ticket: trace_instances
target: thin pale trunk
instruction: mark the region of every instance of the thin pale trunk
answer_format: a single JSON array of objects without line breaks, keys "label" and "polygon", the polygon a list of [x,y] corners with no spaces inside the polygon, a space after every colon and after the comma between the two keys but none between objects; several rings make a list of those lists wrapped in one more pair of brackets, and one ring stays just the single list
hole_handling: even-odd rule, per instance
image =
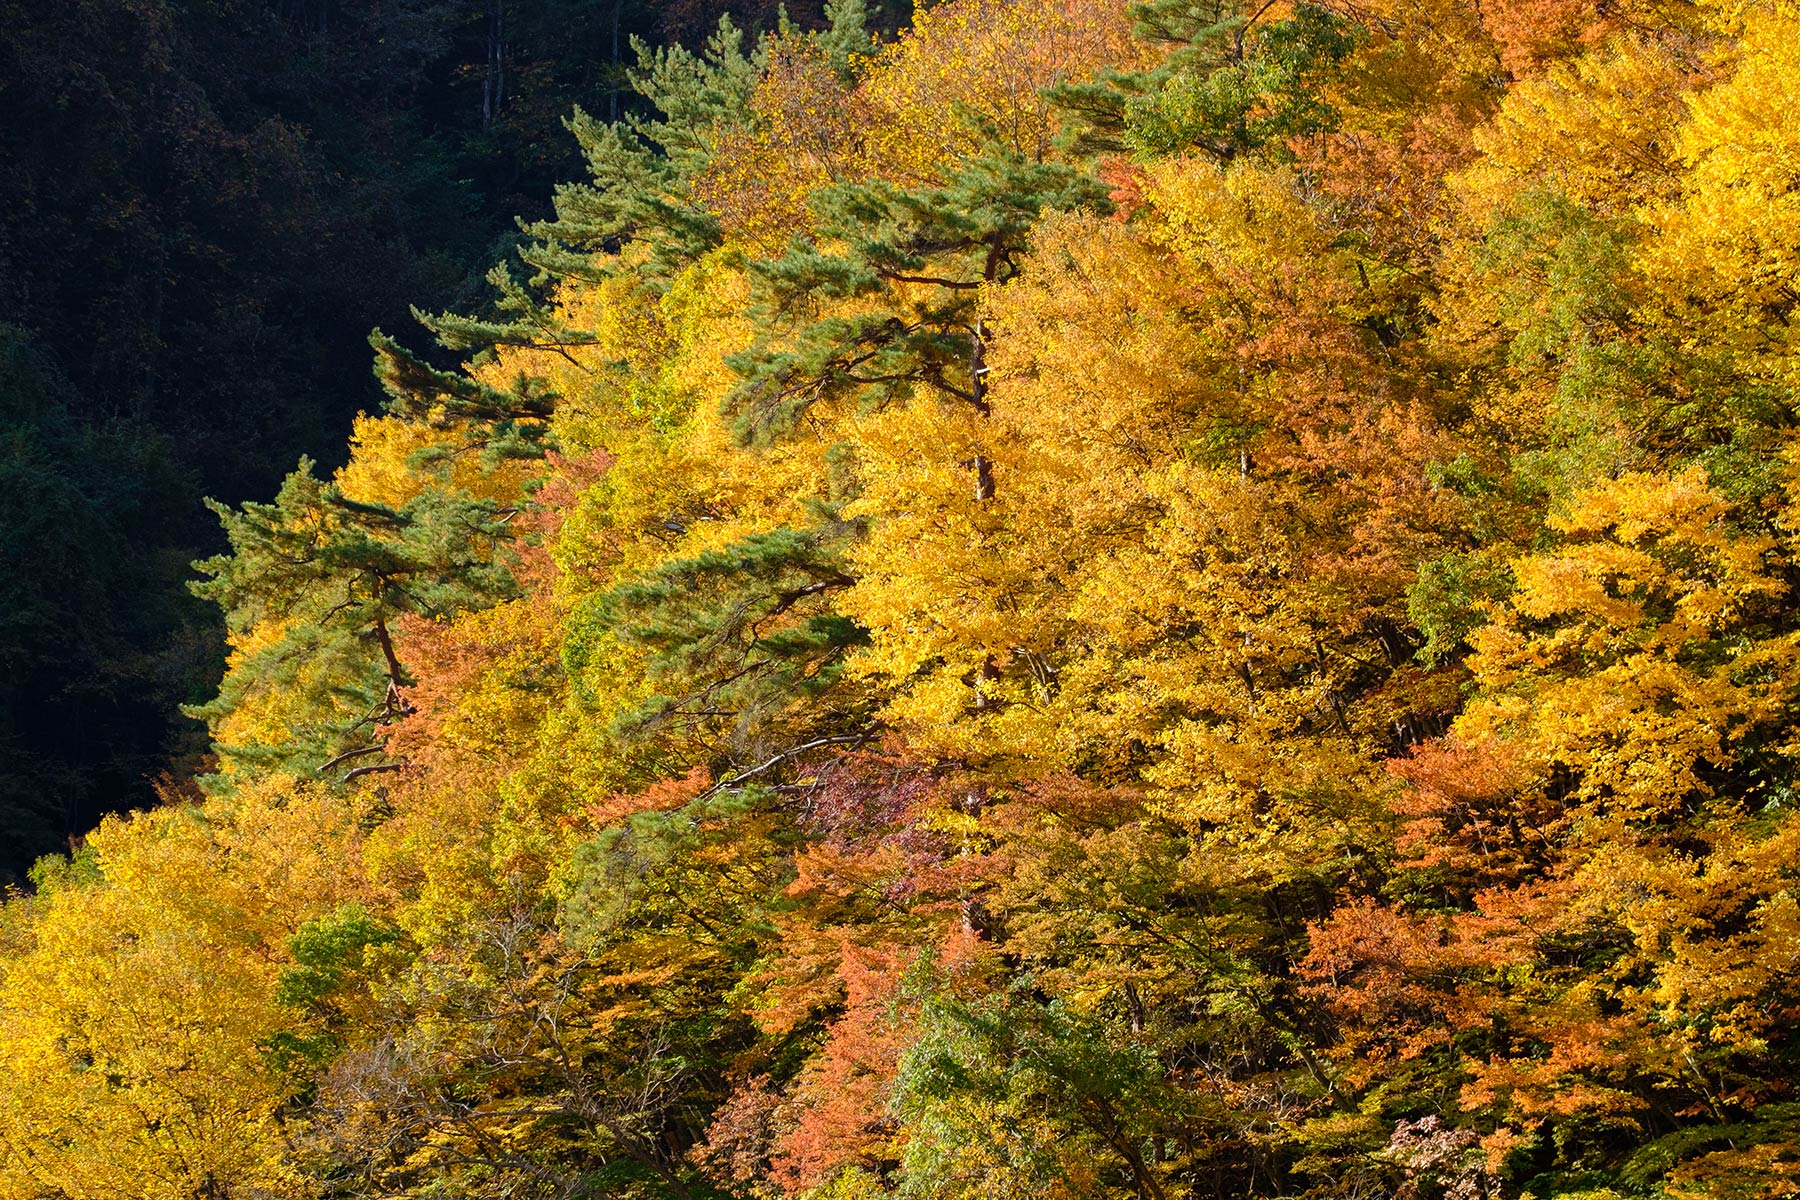
[{"label": "thin pale trunk", "polygon": [[624,0],[615,0],[612,10],[611,29],[611,60],[612,68],[609,90],[609,121],[618,121],[619,97],[617,77],[620,60],[620,36],[622,11]]},{"label": "thin pale trunk", "polygon": [[504,64],[505,56],[503,0],[490,0],[487,46],[487,61],[483,84],[482,106],[483,128],[489,129],[497,117],[504,99]]}]

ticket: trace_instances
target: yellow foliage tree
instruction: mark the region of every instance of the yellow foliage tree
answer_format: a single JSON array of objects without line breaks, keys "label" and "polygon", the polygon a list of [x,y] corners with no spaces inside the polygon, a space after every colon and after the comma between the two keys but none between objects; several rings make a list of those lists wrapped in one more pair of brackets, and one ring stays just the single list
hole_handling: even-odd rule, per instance
[{"label": "yellow foliage tree", "polygon": [[0,1080],[0,1194],[12,1200],[190,1200],[198,1196],[311,1194],[292,1160],[284,1109],[303,1082],[271,1053],[277,1034],[307,1032],[309,1018],[275,1003],[275,985],[288,959],[285,941],[299,924],[357,896],[358,806],[311,787],[273,776],[241,790],[230,806],[166,808],[128,820],[110,819],[91,835],[76,860],[45,875],[0,978],[0,1051],[10,1068]]}]

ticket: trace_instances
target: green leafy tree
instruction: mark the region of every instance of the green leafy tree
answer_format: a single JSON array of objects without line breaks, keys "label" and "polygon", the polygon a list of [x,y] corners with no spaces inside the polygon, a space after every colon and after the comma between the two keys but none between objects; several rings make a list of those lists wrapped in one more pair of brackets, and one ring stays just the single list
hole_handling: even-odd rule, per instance
[{"label": "green leafy tree", "polygon": [[[1158,1145],[1176,1145],[1157,1136],[1159,1123],[1177,1116],[1187,1104],[1178,1089],[1169,1087],[1161,1064],[1148,1045],[1123,1028],[1034,994],[1028,977],[1020,976],[1008,991],[969,1001],[948,992],[929,998],[922,1009],[922,1035],[901,1063],[895,1104],[915,1125],[906,1150],[906,1194],[939,1197],[981,1197],[1000,1179],[1009,1193],[1053,1195],[1074,1193],[1160,1200],[1180,1194],[1158,1157]],[[1089,1179],[1087,1187],[1071,1186],[1079,1176]]]}]

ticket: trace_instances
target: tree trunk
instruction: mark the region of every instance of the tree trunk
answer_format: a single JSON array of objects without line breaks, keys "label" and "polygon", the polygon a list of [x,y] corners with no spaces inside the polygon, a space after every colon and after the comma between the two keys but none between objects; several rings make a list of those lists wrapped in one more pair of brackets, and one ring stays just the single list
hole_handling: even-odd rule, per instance
[{"label": "tree trunk", "polygon": [[[977,317],[971,337],[971,392],[974,407],[985,416],[988,412],[985,377],[989,369],[985,362],[985,328],[983,320]],[[972,460],[976,478],[975,499],[982,504],[992,499],[995,493],[995,484],[991,460],[979,455]]]},{"label": "tree trunk", "polygon": [[487,59],[482,92],[482,122],[484,130],[490,129],[500,110],[504,97],[504,65],[505,53],[504,30],[504,0],[490,0],[487,37]]}]

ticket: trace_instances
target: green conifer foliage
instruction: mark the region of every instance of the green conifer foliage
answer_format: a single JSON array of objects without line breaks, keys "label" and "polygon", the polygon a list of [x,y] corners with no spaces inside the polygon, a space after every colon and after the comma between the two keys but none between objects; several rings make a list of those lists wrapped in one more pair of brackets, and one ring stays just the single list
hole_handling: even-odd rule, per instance
[{"label": "green conifer foliage", "polygon": [[193,584],[195,594],[220,603],[235,634],[260,629],[279,631],[230,673],[218,699],[190,711],[216,724],[260,692],[282,691],[301,702],[284,730],[268,730],[260,743],[225,748],[243,761],[307,773],[343,768],[346,775],[390,765],[381,760],[382,730],[407,712],[404,689],[413,682],[396,647],[394,623],[404,615],[442,621],[516,593],[506,554],[514,512],[461,493],[429,488],[399,508],[359,502],[314,476],[311,461],[302,460],[272,504],[248,503],[239,511],[213,501],[233,551],[195,564],[208,579]]},{"label": "green conifer foliage", "polygon": [[1333,131],[1339,118],[1323,87],[1358,43],[1358,27],[1321,7],[1301,3],[1282,19],[1267,19],[1268,5],[1248,15],[1233,5],[1192,3],[1188,0],[1157,0],[1132,6],[1139,36],[1169,49],[1154,67],[1130,72],[1103,72],[1094,79],[1059,85],[1051,94],[1083,126],[1073,145],[1084,151],[1163,155],[1195,150],[1225,163],[1247,154],[1289,158],[1288,140]]},{"label": "green conifer foliage", "polygon": [[[984,331],[977,309],[981,287],[1005,282],[1015,272],[1035,221],[1045,212],[1109,208],[1105,186],[1073,166],[1029,159],[994,139],[989,153],[960,165],[943,185],[908,188],[883,180],[833,187],[819,197],[820,236],[796,239],[783,257],[751,264],[759,285],[761,339],[754,347],[727,360],[745,380],[726,402],[736,438],[743,444],[765,444],[784,433],[812,404],[825,399],[853,397],[870,408],[923,395],[985,411]],[[819,301],[864,300],[856,314],[817,316]]]},{"label": "green conifer foliage", "polygon": [[604,123],[578,106],[567,124],[586,160],[591,180],[560,185],[555,194],[555,219],[523,226],[536,243],[521,250],[523,261],[539,270],[539,280],[590,277],[605,270],[605,257],[631,240],[648,253],[647,276],[663,279],[721,242],[718,219],[695,204],[687,183],[710,162],[715,133],[743,121],[761,67],[759,54],[746,51],[744,34],[725,17],[699,54],[678,46],[658,48],[634,40],[640,64],[628,75],[633,88],[658,114]]},{"label": "green conifer foliage", "polygon": [[842,553],[859,530],[821,506],[821,523],[809,529],[782,528],[756,534],[732,545],[669,561],[597,598],[591,618],[649,654],[646,677],[659,692],[627,720],[640,731],[677,731],[713,749],[726,764],[824,736],[854,734],[869,724],[867,704],[842,681],[846,654],[867,639],[862,627],[831,610],[831,595],[855,584]]}]

